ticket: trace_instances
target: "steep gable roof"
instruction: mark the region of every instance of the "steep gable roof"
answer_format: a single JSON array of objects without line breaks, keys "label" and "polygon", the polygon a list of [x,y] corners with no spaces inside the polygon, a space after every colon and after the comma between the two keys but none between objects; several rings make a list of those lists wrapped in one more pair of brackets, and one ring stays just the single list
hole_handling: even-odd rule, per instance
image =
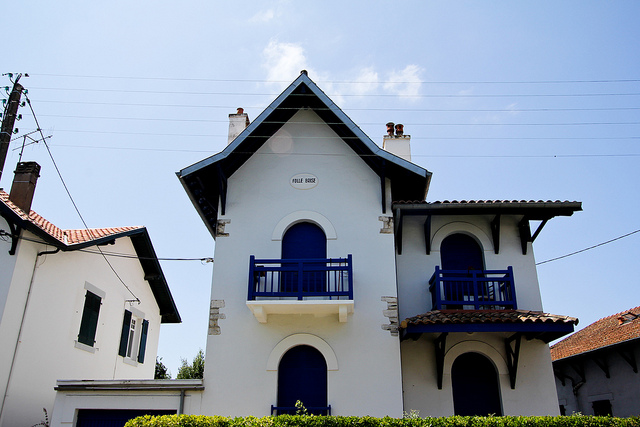
[{"label": "steep gable roof", "polygon": [[574,356],[631,340],[640,339],[640,306],[601,319],[576,332],[563,340],[551,346],[551,356],[554,361]]},{"label": "steep gable roof", "polygon": [[391,181],[392,197],[396,200],[423,200],[426,196],[431,176],[430,172],[380,148],[307,76],[306,72],[302,72],[298,78],[287,88],[239,135],[221,152],[179,171],[177,175],[198,212],[214,237],[218,213],[219,201],[221,206],[220,214],[224,214],[226,199],[226,180],[241,166],[300,109],[306,108],[312,110],[373,170],[383,179],[388,177]]},{"label": "steep gable roof", "polygon": [[39,237],[43,242],[66,252],[109,243],[123,237],[129,237],[131,240],[150,287],[158,304],[162,318],[162,323],[180,323],[181,319],[155,252],[146,228],[141,226],[66,230],[59,228],[31,209],[28,214],[9,200],[9,194],[0,189],[0,215],[11,225],[12,248],[10,252],[14,251],[19,237],[19,229],[27,230]]}]

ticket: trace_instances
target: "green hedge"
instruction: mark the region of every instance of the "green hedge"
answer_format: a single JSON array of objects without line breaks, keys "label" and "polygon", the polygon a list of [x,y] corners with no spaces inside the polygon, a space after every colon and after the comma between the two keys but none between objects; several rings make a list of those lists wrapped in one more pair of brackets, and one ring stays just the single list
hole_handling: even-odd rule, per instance
[{"label": "green hedge", "polygon": [[640,417],[624,418],[586,416],[578,415],[553,417],[549,416],[541,417],[465,417],[457,416],[437,418],[407,418],[401,419],[391,418],[324,416],[293,416],[285,415],[273,417],[247,417],[229,418],[218,416],[180,415],[166,415],[157,417],[149,416],[139,417],[128,421],[125,427],[640,427]]}]

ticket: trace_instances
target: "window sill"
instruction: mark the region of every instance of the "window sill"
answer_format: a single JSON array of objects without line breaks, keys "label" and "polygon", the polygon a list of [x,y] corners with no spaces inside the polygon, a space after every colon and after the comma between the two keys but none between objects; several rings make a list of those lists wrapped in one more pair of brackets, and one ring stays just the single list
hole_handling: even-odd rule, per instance
[{"label": "window sill", "polygon": [[125,363],[132,366],[136,367],[138,366],[138,362],[135,360],[128,357],[124,357],[123,359],[124,363]]},{"label": "window sill", "polygon": [[96,348],[77,341],[77,340],[75,341],[74,342],[74,347],[85,351],[90,353],[94,353],[96,352]]}]

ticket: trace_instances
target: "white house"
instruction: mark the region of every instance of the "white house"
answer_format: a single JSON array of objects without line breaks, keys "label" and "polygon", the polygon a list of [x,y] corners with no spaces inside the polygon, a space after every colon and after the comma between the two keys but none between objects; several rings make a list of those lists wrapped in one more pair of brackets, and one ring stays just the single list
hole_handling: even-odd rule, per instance
[{"label": "white house", "polygon": [[548,342],[572,331],[577,319],[543,313],[532,247],[532,243],[549,219],[582,210],[579,202],[444,201],[425,202],[432,174],[410,161],[410,137],[403,134],[403,126],[390,124],[381,149],[303,73],[252,122],[242,110],[230,115],[229,145],[221,152],[178,172],[178,178],[216,242],[204,379],[202,384],[177,384],[172,392],[157,382],[155,391],[135,392],[107,382],[58,383],[60,401],[69,402],[64,419],[71,423],[74,410],[102,405],[174,409],[180,388],[180,412],[210,415],[261,416],[294,412],[298,399],[312,413],[338,415],[402,416],[403,411],[418,410],[423,417],[462,414],[546,415],[559,413]]},{"label": "white house", "polygon": [[56,394],[56,380],[63,378],[85,378],[111,380],[120,378],[153,379],[161,323],[180,323],[180,318],[147,231],[144,227],[131,227],[72,230],[60,229],[30,209],[40,168],[35,162],[18,163],[10,195],[0,189],[0,340],[2,350],[0,354],[0,426],[30,426],[44,420],[43,407],[51,415]]},{"label": "white house", "polygon": [[[519,202],[499,201],[425,202],[431,173],[410,161],[410,137],[403,134],[403,126],[390,124],[381,150],[303,72],[252,124],[242,111],[230,116],[230,142],[225,150],[177,173],[192,201],[216,241],[211,298],[211,312],[201,413],[228,415],[261,415],[290,412],[298,399],[314,412],[341,415],[401,416],[404,410],[419,410],[422,416],[443,416],[457,414],[558,414],[548,342],[572,331],[577,319],[543,313],[531,242],[550,218],[582,210],[579,202]],[[530,221],[541,221],[532,235]]]}]

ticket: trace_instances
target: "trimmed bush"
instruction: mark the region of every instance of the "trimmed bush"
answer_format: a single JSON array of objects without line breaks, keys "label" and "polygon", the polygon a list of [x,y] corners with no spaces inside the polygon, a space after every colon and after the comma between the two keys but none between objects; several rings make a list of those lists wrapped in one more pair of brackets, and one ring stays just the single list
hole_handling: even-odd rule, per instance
[{"label": "trimmed bush", "polygon": [[390,418],[326,416],[301,416],[284,415],[272,417],[244,417],[230,418],[218,416],[186,415],[167,415],[163,416],[149,416],[139,417],[128,421],[125,427],[640,427],[640,417],[626,418],[602,417],[575,415],[571,416],[517,417],[510,416],[496,417],[467,417],[457,416],[437,418],[406,418],[402,419]]}]

